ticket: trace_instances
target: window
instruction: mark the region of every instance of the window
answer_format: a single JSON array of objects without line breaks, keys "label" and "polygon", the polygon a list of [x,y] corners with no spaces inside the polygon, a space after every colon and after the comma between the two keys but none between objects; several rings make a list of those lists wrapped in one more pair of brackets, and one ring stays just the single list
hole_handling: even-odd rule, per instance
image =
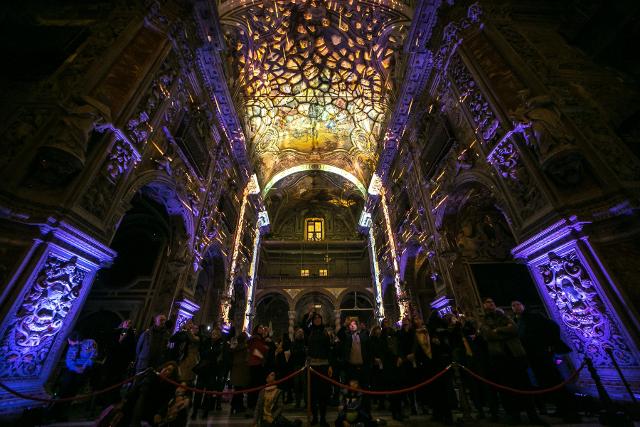
[{"label": "window", "polygon": [[328,270],[326,269],[319,269],[319,276],[322,277],[327,277],[328,275]]},{"label": "window", "polygon": [[303,277],[309,277],[310,273],[309,269],[301,269],[300,272],[300,276]]},{"label": "window", "polygon": [[324,239],[324,233],[323,226],[324,220],[320,218],[309,218],[305,220],[306,224],[306,240],[311,241],[319,241]]}]

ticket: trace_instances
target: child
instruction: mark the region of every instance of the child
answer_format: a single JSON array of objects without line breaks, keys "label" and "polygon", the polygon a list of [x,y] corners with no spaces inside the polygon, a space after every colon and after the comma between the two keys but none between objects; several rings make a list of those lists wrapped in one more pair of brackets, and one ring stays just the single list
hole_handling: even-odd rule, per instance
[{"label": "child", "polygon": [[[373,420],[365,397],[361,392],[344,389],[343,392],[342,400],[338,416],[335,423],[335,427],[347,427],[356,426],[373,427],[377,424]],[[359,382],[356,378],[349,381],[349,386],[353,388],[359,388]]]},{"label": "child", "polygon": [[277,386],[272,384],[276,378],[275,372],[271,371],[268,375],[266,379],[267,386],[259,392],[258,398],[255,410],[254,427],[290,427],[294,426],[299,427],[301,423],[300,419],[293,422],[288,420],[281,414],[284,406],[283,399],[283,392]]},{"label": "child", "polygon": [[161,426],[172,427],[186,427],[188,420],[188,413],[190,401],[188,394],[183,388],[176,388],[175,397],[169,402],[166,416],[163,421],[159,423]]}]

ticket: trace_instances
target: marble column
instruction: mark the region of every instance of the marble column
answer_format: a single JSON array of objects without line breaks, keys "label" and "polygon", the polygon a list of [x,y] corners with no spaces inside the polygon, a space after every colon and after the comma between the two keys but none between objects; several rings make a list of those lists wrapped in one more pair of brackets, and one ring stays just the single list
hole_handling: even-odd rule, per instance
[{"label": "marble column", "polygon": [[295,328],[296,312],[296,311],[289,310],[288,313],[289,324],[288,329],[289,336],[291,341],[293,341],[294,337]]},{"label": "marble column", "polygon": [[[111,262],[116,255],[114,251],[68,223],[49,218],[44,224],[33,225],[39,227],[39,236],[33,240],[33,249],[24,261],[26,267],[12,279],[13,285],[7,303],[11,304],[0,325],[0,381],[13,389],[29,395],[44,395],[44,386],[65,349],[66,336],[71,332],[88,294],[97,271]],[[23,407],[34,406],[35,402],[18,398],[5,391],[0,391],[0,412],[10,411],[15,412]]]}]

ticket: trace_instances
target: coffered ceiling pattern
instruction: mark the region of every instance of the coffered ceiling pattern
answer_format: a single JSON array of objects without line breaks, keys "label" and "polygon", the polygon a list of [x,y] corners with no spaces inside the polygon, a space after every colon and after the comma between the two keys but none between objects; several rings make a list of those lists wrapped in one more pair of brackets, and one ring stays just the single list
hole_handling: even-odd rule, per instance
[{"label": "coffered ceiling pattern", "polygon": [[410,12],[401,2],[385,1],[369,2],[350,0],[271,0],[267,1],[230,1],[221,3],[219,11],[230,53],[231,85],[238,92],[239,106],[245,117],[245,126],[250,142],[251,155],[262,182],[266,182],[277,172],[304,162],[321,161],[347,170],[366,183],[375,167],[377,142],[393,97],[395,70],[410,20]]}]

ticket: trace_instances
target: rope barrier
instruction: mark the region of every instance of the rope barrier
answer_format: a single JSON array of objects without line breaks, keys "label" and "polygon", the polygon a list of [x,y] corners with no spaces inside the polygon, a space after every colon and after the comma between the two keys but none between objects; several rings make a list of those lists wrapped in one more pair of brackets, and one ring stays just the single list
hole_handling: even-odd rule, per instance
[{"label": "rope barrier", "polygon": [[162,375],[158,372],[154,372],[160,379],[177,387],[196,393],[215,396],[248,393],[258,391],[269,386],[276,385],[285,382],[306,370],[306,366],[282,378],[271,383],[251,388],[238,390],[216,391],[196,388],[188,386],[170,379]]},{"label": "rope barrier", "polygon": [[463,365],[456,363],[454,363],[475,379],[480,381],[492,387],[509,392],[514,394],[535,395],[550,393],[558,390],[564,387],[568,384],[574,381],[577,376],[586,365],[584,360],[580,367],[571,374],[567,379],[556,385],[545,389],[529,390],[516,389],[505,385],[498,384],[479,375]]},{"label": "rope barrier", "polygon": [[432,377],[416,385],[403,389],[386,391],[372,390],[367,390],[359,388],[355,388],[345,384],[343,384],[329,377],[322,374],[310,367],[311,372],[317,376],[337,386],[351,391],[360,392],[364,394],[375,395],[390,395],[401,394],[411,392],[428,385],[447,373],[452,368],[452,363]]},{"label": "rope barrier", "polygon": [[61,403],[87,399],[108,392],[124,385],[132,381],[138,377],[146,375],[152,372],[151,368],[140,372],[120,382],[100,390],[85,394],[62,398],[46,398],[28,395],[13,389],[1,382],[0,383],[0,387],[9,393],[23,399],[47,403]]},{"label": "rope barrier", "polygon": [[[396,390],[367,390],[359,388],[355,388],[337,381],[317,371],[311,367],[307,367],[316,376],[341,388],[370,395],[393,395],[411,392],[428,385],[447,373],[454,366],[458,366],[475,379],[495,388],[515,394],[536,395],[549,393],[559,390],[575,380],[586,364],[585,360],[569,377],[559,384],[545,389],[529,390],[517,389],[496,383],[481,376],[463,365],[456,362],[449,365],[432,377],[420,383],[407,388]],[[306,366],[274,382],[251,388],[238,390],[216,391],[191,387],[168,378],[150,368],[124,380],[103,389],[86,394],[63,398],[46,398],[24,394],[0,382],[0,388],[22,399],[30,400],[47,403],[58,403],[82,400],[106,393],[132,381],[141,376],[153,373],[160,379],[175,386],[192,392],[215,396],[248,393],[258,391],[270,386],[285,382],[305,371]]]}]

